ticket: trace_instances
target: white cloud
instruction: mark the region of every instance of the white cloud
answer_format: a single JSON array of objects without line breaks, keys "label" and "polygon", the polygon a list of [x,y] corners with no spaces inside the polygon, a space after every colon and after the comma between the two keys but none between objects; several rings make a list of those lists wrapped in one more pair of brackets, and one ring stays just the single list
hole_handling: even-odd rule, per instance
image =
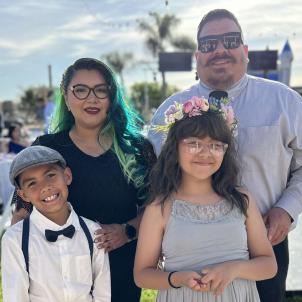
[{"label": "white cloud", "polygon": [[37,52],[47,48],[54,44],[56,38],[52,35],[48,35],[40,38],[30,40],[14,41],[0,41],[0,46],[4,48],[6,48],[7,51],[6,56],[10,59],[16,59],[25,57],[30,55],[34,55]]},{"label": "white cloud", "polygon": [[[54,64],[59,64],[61,71],[73,60],[82,56],[93,56],[98,57],[102,54],[117,50],[122,52],[129,51],[134,53],[136,58],[154,62],[152,68],[157,68],[157,62],[151,56],[144,46],[144,35],[137,30],[137,19],[150,19],[148,12],[156,10],[160,13],[174,13],[181,20],[181,24],[173,30],[178,34],[185,34],[195,40],[196,30],[202,16],[211,9],[218,8],[226,8],[234,12],[242,26],[246,41],[251,49],[264,49],[268,44],[271,49],[281,50],[288,37],[294,54],[294,60],[292,68],[292,85],[302,85],[302,7],[299,0],[274,0],[255,0],[251,2],[244,2],[237,0],[217,0],[213,2],[198,0],[171,0],[166,8],[164,1],[130,0],[125,1],[119,0],[80,0],[76,1],[68,0],[45,1],[33,0],[24,1],[20,0],[8,1],[2,0],[0,14],[0,41],[1,71],[0,78],[4,73],[8,83],[1,92],[0,99],[6,93],[11,95],[13,86],[16,92],[18,85],[27,85],[21,78],[17,80],[10,67],[18,64],[19,71],[28,70],[29,66],[24,66],[24,58],[33,62],[27,80],[30,79],[31,74],[38,74],[41,68],[40,64],[52,60]],[[144,79],[153,80],[152,70],[146,71],[146,65],[138,65],[126,71],[125,77],[127,83]],[[174,84],[180,87],[186,87],[194,83],[194,75],[187,73],[167,73],[167,79],[170,84]]]},{"label": "white cloud", "polygon": [[76,19],[72,18],[71,21],[68,22],[60,26],[58,26],[58,30],[68,31],[72,31],[83,30],[83,29],[92,25],[92,26],[96,26],[96,20],[93,16],[89,15],[83,15]]},{"label": "white cloud", "polygon": [[77,44],[79,45],[75,45],[69,54],[69,57],[73,58],[82,57],[89,57],[90,48],[88,46],[81,44]]}]

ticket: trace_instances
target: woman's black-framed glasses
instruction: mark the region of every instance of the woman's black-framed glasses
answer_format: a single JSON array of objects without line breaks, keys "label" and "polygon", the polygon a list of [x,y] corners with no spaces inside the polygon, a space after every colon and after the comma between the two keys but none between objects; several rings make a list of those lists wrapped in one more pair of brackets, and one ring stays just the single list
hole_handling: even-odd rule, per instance
[{"label": "woman's black-framed glasses", "polygon": [[225,49],[234,49],[239,47],[243,42],[242,37],[240,32],[229,32],[219,35],[211,35],[203,37],[198,38],[198,50],[203,53],[208,53],[213,51],[217,49],[218,43],[220,41],[221,41]]},{"label": "woman's black-framed glasses", "polygon": [[80,100],[82,100],[86,99],[90,95],[91,91],[94,93],[95,97],[96,97],[99,99],[104,99],[107,97],[108,97],[110,90],[110,86],[106,84],[99,84],[92,88],[84,84],[79,84],[72,86],[70,89],[73,93],[76,98]]}]

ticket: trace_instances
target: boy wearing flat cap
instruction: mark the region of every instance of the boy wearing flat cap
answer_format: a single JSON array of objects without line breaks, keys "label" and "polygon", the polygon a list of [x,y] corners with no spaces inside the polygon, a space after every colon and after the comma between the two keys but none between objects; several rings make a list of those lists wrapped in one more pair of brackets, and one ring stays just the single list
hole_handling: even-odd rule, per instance
[{"label": "boy wearing flat cap", "polygon": [[25,149],[18,154],[12,163],[10,171],[10,181],[17,187],[19,197],[33,205],[33,211],[29,217],[8,228],[2,239],[2,255],[1,260],[3,295],[3,302],[75,302],[110,302],[111,298],[110,283],[110,273],[108,255],[94,246],[92,237],[95,230],[99,228],[99,225],[85,218],[78,216],[67,201],[68,193],[68,186],[72,180],[72,175],[63,157],[56,151],[43,146],[33,146]]}]

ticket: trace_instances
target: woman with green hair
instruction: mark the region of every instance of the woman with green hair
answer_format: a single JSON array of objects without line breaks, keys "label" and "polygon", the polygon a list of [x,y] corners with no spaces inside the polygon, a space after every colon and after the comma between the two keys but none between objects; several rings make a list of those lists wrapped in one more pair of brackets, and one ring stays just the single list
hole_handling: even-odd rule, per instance
[{"label": "woman with green hair", "polygon": [[68,67],[63,76],[60,88],[60,96],[57,101],[55,113],[51,127],[51,133],[40,137],[33,143],[50,147],[61,153],[72,171],[73,180],[69,188],[69,200],[77,214],[99,222],[102,228],[96,233],[95,242],[99,248],[103,248],[109,253],[111,276],[112,302],[129,301],[138,302],[140,298],[140,289],[135,286],[133,279],[133,269],[137,235],[141,217],[138,209],[142,206],[147,192],[146,182],[152,163],[156,160],[150,143],[140,134],[142,123],[138,117],[127,103],[111,69],[100,61],[92,58],[81,58]]}]

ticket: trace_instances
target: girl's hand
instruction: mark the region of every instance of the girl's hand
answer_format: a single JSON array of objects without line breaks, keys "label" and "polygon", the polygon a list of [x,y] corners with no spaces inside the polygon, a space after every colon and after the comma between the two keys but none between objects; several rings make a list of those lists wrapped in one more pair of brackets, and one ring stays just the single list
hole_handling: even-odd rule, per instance
[{"label": "girl's hand", "polygon": [[201,279],[202,282],[208,284],[210,283],[210,291],[212,291],[216,296],[221,295],[224,290],[236,277],[236,271],[235,266],[236,266],[234,262],[227,262],[209,267],[202,270],[202,274],[204,274],[204,275]]},{"label": "girl's hand", "polygon": [[101,224],[101,228],[95,231],[95,236],[96,234],[94,241],[99,249],[104,248],[106,253],[114,250],[122,246],[128,242],[128,238],[125,233],[124,228],[121,224]]},{"label": "girl's hand", "polygon": [[203,276],[193,271],[178,271],[180,272],[175,272],[171,277],[171,281],[173,285],[178,286],[187,287],[193,290],[203,292],[210,291],[210,283],[206,284],[201,281],[202,277]]}]

